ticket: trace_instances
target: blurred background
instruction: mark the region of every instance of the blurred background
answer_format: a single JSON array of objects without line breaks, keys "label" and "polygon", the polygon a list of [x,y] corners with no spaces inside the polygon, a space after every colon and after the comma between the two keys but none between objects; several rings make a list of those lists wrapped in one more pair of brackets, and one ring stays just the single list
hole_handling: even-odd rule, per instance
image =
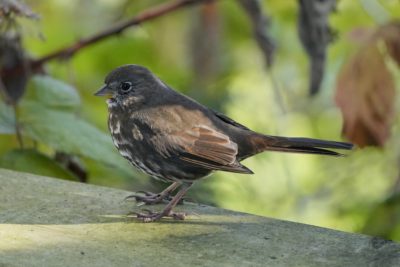
[{"label": "blurred background", "polygon": [[264,153],[244,161],[244,165],[255,171],[254,176],[220,172],[195,184],[189,195],[193,201],[239,211],[346,231],[370,234],[400,241],[400,174],[399,101],[397,96],[400,83],[400,4],[398,0],[316,1],[254,1],[250,0],[186,1],[194,3],[173,8],[166,14],[149,19],[139,25],[111,33],[105,38],[83,45],[79,41],[99,34],[150,9],[185,1],[73,0],[33,1],[4,0],[0,2],[0,58],[2,98],[0,102],[0,167],[65,179],[136,191],[143,190],[159,191],[166,186],[133,169],[118,153],[114,147],[107,129],[107,108],[104,99],[93,96],[109,71],[120,65],[132,63],[147,66],[170,86],[223,113],[254,130],[267,134],[351,141],[359,146],[346,157],[339,158],[294,154]]}]

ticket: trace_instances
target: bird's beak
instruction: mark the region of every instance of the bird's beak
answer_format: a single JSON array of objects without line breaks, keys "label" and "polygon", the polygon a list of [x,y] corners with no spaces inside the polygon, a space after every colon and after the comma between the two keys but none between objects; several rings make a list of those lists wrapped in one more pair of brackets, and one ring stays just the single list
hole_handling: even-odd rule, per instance
[{"label": "bird's beak", "polygon": [[111,89],[108,85],[104,85],[104,86],[99,89],[101,90],[99,90],[93,95],[98,96],[106,96],[110,98],[111,96],[112,98],[113,93]]}]

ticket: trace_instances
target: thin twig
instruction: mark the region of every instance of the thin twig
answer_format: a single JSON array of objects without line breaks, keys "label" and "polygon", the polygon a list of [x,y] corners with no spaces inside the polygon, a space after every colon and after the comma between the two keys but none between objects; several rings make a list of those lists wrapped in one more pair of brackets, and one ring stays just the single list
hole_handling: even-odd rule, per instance
[{"label": "thin twig", "polygon": [[15,104],[12,104],[13,109],[15,116],[15,131],[18,144],[21,150],[22,149],[24,148],[24,144],[22,135],[21,130],[21,126],[19,120],[19,116],[17,104],[13,103]]},{"label": "thin twig", "polygon": [[284,97],[282,93],[282,91],[278,81],[275,76],[273,72],[273,68],[272,67],[268,69],[268,75],[270,79],[272,87],[274,94],[275,102],[279,108],[281,113],[281,114],[285,114],[288,112],[285,104]]}]

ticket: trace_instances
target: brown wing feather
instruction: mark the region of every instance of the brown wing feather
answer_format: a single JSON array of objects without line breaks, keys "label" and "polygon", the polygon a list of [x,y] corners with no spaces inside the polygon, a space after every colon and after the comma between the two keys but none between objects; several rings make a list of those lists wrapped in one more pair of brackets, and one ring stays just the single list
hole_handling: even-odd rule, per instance
[{"label": "brown wing feather", "polygon": [[195,159],[190,157],[182,156],[181,159],[187,162],[191,163],[195,165],[201,166],[207,169],[213,170],[217,170],[233,172],[238,173],[253,174],[253,172],[245,166],[244,166],[238,162],[235,163],[231,165],[219,165],[214,163],[206,162],[204,159],[202,160]]},{"label": "brown wing feather", "polygon": [[237,143],[232,142],[228,136],[224,134],[206,126],[200,126],[194,127],[191,130],[174,134],[174,139],[181,146],[183,154],[179,156],[184,161],[213,170],[222,170],[243,173],[253,173],[249,169],[239,163],[236,158],[238,151]]},{"label": "brown wing feather", "polygon": [[192,143],[186,147],[187,151],[192,154],[209,160],[218,163],[222,165],[227,165],[232,164],[236,161],[237,149],[237,144],[231,141],[229,137],[214,130],[206,128],[196,127],[191,130],[199,133],[199,137],[194,140],[194,143]]}]

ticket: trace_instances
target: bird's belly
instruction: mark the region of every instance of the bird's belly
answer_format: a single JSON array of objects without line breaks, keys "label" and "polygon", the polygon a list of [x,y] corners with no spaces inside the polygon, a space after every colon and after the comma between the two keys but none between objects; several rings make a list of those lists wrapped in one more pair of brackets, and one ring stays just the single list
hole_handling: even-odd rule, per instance
[{"label": "bird's belly", "polygon": [[209,175],[211,171],[207,169],[196,167],[181,160],[177,157],[160,154],[153,146],[144,140],[135,140],[131,138],[124,138],[123,135],[114,133],[112,136],[113,142],[121,155],[126,159],[135,167],[145,173],[157,179],[165,181],[193,181]]}]

